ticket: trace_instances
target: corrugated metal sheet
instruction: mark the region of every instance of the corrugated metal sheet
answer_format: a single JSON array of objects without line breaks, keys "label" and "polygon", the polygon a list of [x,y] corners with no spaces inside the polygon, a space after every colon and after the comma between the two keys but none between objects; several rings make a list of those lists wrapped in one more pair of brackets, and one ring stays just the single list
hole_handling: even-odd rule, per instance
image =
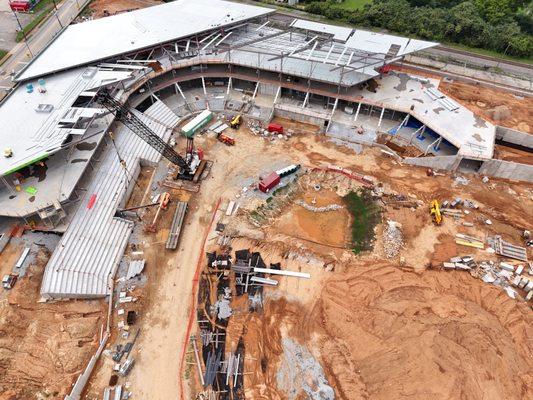
[{"label": "corrugated metal sheet", "polygon": [[166,104],[159,100],[158,100],[143,113],[152,120],[158,122],[168,128],[172,129],[177,126],[181,118],[173,112]]},{"label": "corrugated metal sheet", "polygon": [[[112,145],[107,146],[97,173],[93,178],[69,227],[51,257],[44,273],[41,289],[41,294],[46,297],[59,298],[84,298],[103,297],[109,293],[109,278],[117,266],[123,254],[133,227],[133,222],[114,217],[116,209],[123,201],[133,182],[135,171],[139,170],[140,159],[150,163],[157,163],[161,156],[151,147],[126,128],[120,124],[116,131],[116,144],[121,156],[127,164],[128,174],[121,166],[116,152]],[[167,141],[170,136],[171,130],[138,112],[134,111],[153,131]],[[87,205],[91,198],[96,198],[92,207],[88,209]],[[168,114],[163,119],[171,118]]]},{"label": "corrugated metal sheet", "polygon": [[130,279],[142,273],[143,270],[145,265],[145,261],[144,259],[142,260],[135,260],[130,262],[127,273],[126,274],[126,279]]}]

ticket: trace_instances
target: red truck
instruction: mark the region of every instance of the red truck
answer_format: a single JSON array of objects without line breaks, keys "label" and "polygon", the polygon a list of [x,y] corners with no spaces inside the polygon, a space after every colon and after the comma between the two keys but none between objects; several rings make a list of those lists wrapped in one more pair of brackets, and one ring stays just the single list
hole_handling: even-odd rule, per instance
[{"label": "red truck", "polygon": [[264,193],[268,193],[271,189],[278,185],[280,181],[280,177],[276,172],[272,172],[267,176],[260,181],[258,186],[260,191]]},{"label": "red truck", "polygon": [[284,130],[282,125],[275,123],[270,123],[267,128],[269,132],[277,132],[281,134],[283,134],[283,132]]},{"label": "red truck", "polygon": [[37,0],[13,0],[15,1],[10,1],[9,3],[11,10],[21,12],[27,12],[31,10],[39,1]]}]

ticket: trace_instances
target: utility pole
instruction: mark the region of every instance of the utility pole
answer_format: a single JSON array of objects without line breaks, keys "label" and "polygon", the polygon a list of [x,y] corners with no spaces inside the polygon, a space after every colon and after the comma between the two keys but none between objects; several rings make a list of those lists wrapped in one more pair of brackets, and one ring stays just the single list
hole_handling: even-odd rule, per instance
[{"label": "utility pole", "polygon": [[32,53],[28,44],[27,37],[25,32],[18,18],[18,16],[14,10],[12,10],[12,12],[16,19],[20,30],[22,32],[24,40],[24,42],[32,58],[33,58],[33,53]]},{"label": "utility pole", "polygon": [[65,28],[64,27],[61,22],[58,16],[58,10],[55,0],[52,0],[54,5],[55,13],[54,13],[59,24],[60,24],[61,28]]}]

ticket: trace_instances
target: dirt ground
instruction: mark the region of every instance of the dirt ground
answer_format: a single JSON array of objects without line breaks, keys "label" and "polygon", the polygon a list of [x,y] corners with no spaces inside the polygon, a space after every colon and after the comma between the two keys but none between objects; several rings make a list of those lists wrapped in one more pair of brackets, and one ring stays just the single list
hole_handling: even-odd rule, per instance
[{"label": "dirt ground", "polygon": [[[5,400],[40,398],[63,398],[67,394],[75,380],[96,350],[105,311],[105,303],[98,301],[81,301],[46,303],[38,302],[40,296],[39,291],[44,267],[49,255],[41,251],[25,277],[19,280],[9,293],[1,289],[0,300],[0,399]],[[21,249],[8,244],[2,253],[0,266],[12,266],[20,255]]]},{"label": "dirt ground", "polygon": [[[290,301],[292,290],[280,294],[280,289],[268,289],[268,298],[263,313],[255,313],[246,319],[247,370],[254,373],[245,376],[246,398],[263,399],[307,398],[300,387],[292,397],[289,393],[290,384],[279,377],[280,366],[287,362],[287,355],[281,345],[283,339],[290,338],[308,350],[321,364],[328,382],[339,399],[503,399],[526,399],[532,396],[531,350],[527,343],[531,336],[531,311],[523,304],[516,303],[499,290],[458,272],[427,271],[421,274],[396,268],[386,263],[352,262],[342,272],[337,270],[315,283],[316,293],[306,301]],[[237,318],[236,326],[231,331],[239,332],[242,318]]]},{"label": "dirt ground", "polygon": [[[247,248],[260,251],[266,262],[282,262],[282,268],[310,273],[313,279],[280,278],[278,288],[266,289],[264,310],[260,313],[249,313],[241,300],[235,300],[235,314],[230,320],[225,348],[235,350],[242,335],[246,348],[245,397],[256,399],[297,399],[310,397],[290,383],[308,379],[310,387],[320,387],[324,383],[316,381],[317,374],[299,370],[286,347],[286,339],[291,339],[300,356],[305,349],[322,369],[327,382],[338,398],[459,399],[524,399],[532,396],[533,370],[529,345],[532,336],[530,307],[510,298],[501,290],[459,271],[448,272],[431,269],[453,256],[470,254],[479,259],[495,258],[487,253],[455,244],[453,237],[456,232],[481,237],[497,233],[513,243],[521,243],[520,234],[532,216],[533,194],[531,186],[500,181],[481,182],[480,178],[471,177],[468,187],[456,184],[452,176],[427,177],[424,170],[401,165],[370,148],[357,155],[314,136],[299,136],[281,144],[265,145],[262,139],[238,135],[236,147],[221,149],[224,157],[218,156],[213,171],[214,181],[221,173],[229,178],[221,195],[227,199],[243,185],[235,185],[235,178],[265,162],[284,156],[289,148],[291,160],[309,168],[334,164],[376,177],[385,192],[405,195],[422,203],[419,208],[385,207],[382,218],[400,222],[405,242],[398,257],[388,261],[383,256],[382,225],[378,226],[374,251],[356,257],[347,246],[348,215],[342,210],[318,216],[294,204],[286,206],[266,225],[258,230],[245,225],[244,215],[237,216],[244,237],[232,240],[233,250]],[[480,207],[458,221],[446,216],[443,226],[432,225],[427,209],[430,199],[452,199],[458,196],[473,201]],[[319,175],[323,188],[316,193],[310,186],[295,197],[319,206],[338,202],[348,178],[328,174]],[[186,373],[193,393],[198,390],[195,367],[188,366]],[[250,157],[243,161],[237,157],[239,145],[250,148]],[[214,187],[209,182],[198,197],[208,196]],[[318,177],[308,173],[301,180],[317,181]],[[299,252],[306,261],[287,255]],[[462,221],[473,222],[473,227],[462,227]],[[491,218],[492,226],[482,223]],[[211,251],[217,247],[208,241]],[[404,267],[398,267],[401,256]]]},{"label": "dirt ground", "polygon": [[525,132],[533,133],[533,116],[531,111],[533,108],[533,97],[526,97],[518,96],[502,90],[487,88],[459,82],[442,82],[439,89],[448,94],[475,113],[495,124]]},{"label": "dirt ground", "polygon": [[90,16],[94,19],[96,19],[111,15],[114,15],[118,13],[126,12],[148,7],[150,6],[157,5],[162,3],[161,1],[153,0],[94,0],[90,3],[89,7],[91,11]]},{"label": "dirt ground", "polygon": [[[533,133],[533,116],[531,112],[533,108],[533,96],[519,96],[504,90],[484,87],[474,84],[454,81],[452,82],[441,81],[439,89],[456,100],[476,114],[489,121],[495,124],[529,133]],[[395,69],[414,74],[440,79],[440,76],[426,72],[422,72],[405,67],[396,67]]]},{"label": "dirt ground", "polygon": [[[138,399],[175,399],[184,380],[184,399],[193,399],[199,390],[196,371],[190,364],[181,365],[181,352],[188,348],[189,334],[197,334],[196,325],[188,332],[188,322],[191,312],[193,280],[197,265],[205,265],[203,238],[219,199],[221,206],[215,222],[224,222],[235,232],[232,249],[256,248],[268,262],[281,262],[284,269],[309,272],[312,279],[280,278],[278,288],[266,290],[263,313],[249,313],[239,304],[228,328],[227,347],[234,350],[242,333],[247,350],[245,385],[246,399],[307,399],[295,386],[309,379],[309,386],[332,388],[337,398],[525,399],[533,397],[533,368],[531,349],[531,308],[464,272],[435,269],[437,265],[453,256],[471,254],[480,259],[495,259],[495,255],[454,244],[453,235],[458,232],[482,238],[497,233],[512,243],[520,243],[522,229],[529,228],[533,215],[533,185],[495,180],[483,183],[479,177],[470,176],[467,187],[456,183],[453,175],[427,177],[425,169],[405,166],[382,154],[378,149],[366,148],[359,154],[327,141],[325,137],[299,131],[291,139],[271,141],[251,134],[245,124],[234,134],[237,144],[231,148],[210,137],[200,136],[194,140],[214,166],[197,194],[168,188],[173,200],[189,200],[189,207],[178,250],[168,252],[164,247],[176,202],[161,214],[157,233],[139,234],[139,250],[146,261],[146,283],[135,287],[132,294],[140,300],[123,308],[138,311],[140,335],[132,353],[136,362],[131,374],[121,381]],[[21,280],[0,305],[0,367],[8,373],[0,375],[0,391],[8,398],[32,398],[39,392],[53,393],[52,398],[63,396],[95,350],[106,307],[103,302],[63,302],[44,304],[36,302],[46,254],[27,277]],[[382,222],[376,228],[375,250],[355,257],[349,247],[350,214],[344,209],[317,215],[294,203],[297,199],[318,207],[341,203],[341,197],[361,183],[332,172],[313,171],[333,164],[374,178],[377,192],[403,195],[421,205],[412,208],[383,206]],[[244,194],[259,175],[292,163],[302,164],[301,190],[262,227],[251,226],[246,214],[262,200]],[[480,205],[460,221],[446,216],[442,226],[432,225],[427,206],[432,199],[451,200],[458,196]],[[98,364],[85,398],[101,398],[103,388],[109,384],[114,362],[105,354]],[[386,219],[400,223],[404,242],[397,257],[385,259],[383,231]],[[152,179],[153,169],[144,167],[128,205],[148,204],[152,188],[161,185]],[[240,203],[240,210],[235,217],[226,217],[224,211],[230,199]],[[304,356],[316,373],[303,372],[294,361]],[[215,249],[217,234],[211,231],[207,237],[206,248]],[[144,225],[153,218],[155,207],[140,213]],[[117,309],[113,309],[111,326],[118,326]],[[117,341],[116,329],[106,349],[110,350]],[[462,226],[463,221],[474,223],[473,227]],[[20,393],[8,392],[15,387]]]}]

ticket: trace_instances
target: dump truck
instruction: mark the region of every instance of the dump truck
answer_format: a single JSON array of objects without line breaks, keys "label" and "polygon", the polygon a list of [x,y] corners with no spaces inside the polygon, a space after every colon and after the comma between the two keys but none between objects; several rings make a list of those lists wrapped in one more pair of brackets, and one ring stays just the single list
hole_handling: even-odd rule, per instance
[{"label": "dump truck", "polygon": [[232,137],[225,134],[221,132],[217,136],[218,140],[223,143],[229,146],[233,146],[235,143],[235,139]]},{"label": "dump truck", "polygon": [[273,188],[277,185],[279,184],[281,178],[280,177],[276,172],[272,172],[267,176],[260,181],[258,186],[259,190],[263,192],[263,193],[267,193]]},{"label": "dump truck", "polygon": [[279,124],[275,123],[270,123],[267,128],[268,131],[271,132],[276,132],[282,134],[283,134],[284,130],[283,126]]}]

